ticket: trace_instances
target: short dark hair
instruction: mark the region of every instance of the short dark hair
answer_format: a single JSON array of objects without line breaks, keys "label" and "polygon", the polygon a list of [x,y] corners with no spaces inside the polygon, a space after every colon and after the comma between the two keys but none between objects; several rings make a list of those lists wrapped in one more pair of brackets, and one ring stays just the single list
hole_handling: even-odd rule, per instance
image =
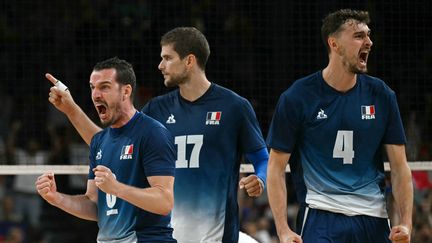
[{"label": "short dark hair", "polygon": [[327,49],[328,53],[330,53],[330,48],[327,42],[329,36],[336,34],[342,30],[341,26],[350,20],[354,20],[360,23],[369,24],[370,20],[369,14],[367,11],[363,11],[348,9],[343,9],[336,11],[329,14],[323,19],[323,23],[321,29],[321,33],[323,42]]},{"label": "short dark hair", "polygon": [[132,64],[129,63],[125,60],[120,59],[117,57],[113,57],[97,63],[94,67],[93,69],[94,71],[98,71],[106,69],[110,69],[112,68],[116,70],[116,80],[119,84],[124,85],[131,85],[132,89],[132,93],[130,98],[132,102],[133,101],[136,88],[136,77],[133,68]]},{"label": "short dark hair", "polygon": [[192,54],[196,57],[198,65],[204,71],[210,52],[210,48],[207,40],[205,36],[199,30],[194,27],[178,27],[169,31],[162,36],[160,43],[161,46],[168,45],[172,44],[174,51],[176,51],[182,59],[188,55]]}]

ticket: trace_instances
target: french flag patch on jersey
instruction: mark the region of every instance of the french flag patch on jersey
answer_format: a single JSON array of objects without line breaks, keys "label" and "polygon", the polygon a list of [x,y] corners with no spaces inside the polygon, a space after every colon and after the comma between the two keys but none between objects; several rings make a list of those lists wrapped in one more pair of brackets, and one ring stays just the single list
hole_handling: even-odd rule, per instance
[{"label": "french flag patch on jersey", "polygon": [[134,145],[132,143],[131,145],[127,145],[122,147],[121,155],[120,156],[120,160],[131,159],[132,159],[133,149]]},{"label": "french flag patch on jersey", "polygon": [[375,109],[374,105],[371,105],[367,106],[361,106],[362,121],[363,120],[375,119]]},{"label": "french flag patch on jersey", "polygon": [[221,117],[222,112],[218,111],[219,112],[207,112],[206,121],[206,125],[219,125]]}]

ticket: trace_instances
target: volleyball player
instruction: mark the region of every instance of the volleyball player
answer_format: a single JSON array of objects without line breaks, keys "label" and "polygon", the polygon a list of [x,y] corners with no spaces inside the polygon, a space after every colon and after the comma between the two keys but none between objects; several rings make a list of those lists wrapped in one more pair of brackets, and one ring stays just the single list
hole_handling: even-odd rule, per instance
[{"label": "volleyball player", "polygon": [[[372,45],[370,34],[368,12],[345,9],[329,14],[324,20],[321,30],[323,39],[328,51],[329,62],[326,68],[296,81],[291,87],[280,96],[269,131],[267,141],[271,149],[270,153],[268,173],[268,192],[270,204],[276,223],[278,235],[281,242],[304,242],[308,243],[331,242],[349,243],[354,242],[409,242],[412,225],[413,192],[411,175],[405,155],[405,136],[395,94],[382,80],[366,75],[368,58]],[[296,234],[287,224],[285,168],[289,160],[297,194],[302,209],[299,214]],[[384,177],[382,154],[383,146],[390,162],[392,190],[400,213],[400,222],[390,230],[383,187]]]},{"label": "volleyball player", "polygon": [[175,148],[169,131],[160,123],[135,109],[133,105],[133,96],[136,84],[135,76],[132,66],[125,61],[117,58],[112,58],[96,64],[90,77],[90,84],[92,99],[102,124],[109,127],[96,133],[93,137],[90,144],[90,167],[86,195],[69,195],[58,193],[53,173],[47,173],[39,177],[36,182],[36,187],[40,195],[51,204],[71,214],[84,219],[97,221],[99,228],[97,242],[176,242],[172,236],[172,229],[170,225],[170,212],[174,203],[173,189],[175,164]]}]

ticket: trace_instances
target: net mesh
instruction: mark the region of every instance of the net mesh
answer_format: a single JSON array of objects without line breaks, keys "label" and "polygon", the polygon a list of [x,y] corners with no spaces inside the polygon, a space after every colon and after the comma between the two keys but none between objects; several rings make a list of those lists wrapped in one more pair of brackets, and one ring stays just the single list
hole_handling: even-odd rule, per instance
[{"label": "net mesh", "polygon": [[427,35],[431,22],[431,2],[426,0],[413,1],[365,1],[341,4],[336,1],[317,2],[309,0],[297,2],[285,1],[129,1],[125,3],[121,1],[2,1],[0,18],[1,58],[1,93],[9,109],[2,114],[2,135],[7,133],[5,128],[14,120],[27,121],[23,133],[28,137],[37,137],[47,144],[46,124],[65,123],[60,116],[55,119],[55,113],[46,101],[49,84],[43,77],[44,72],[51,72],[68,84],[77,102],[91,115],[96,116],[90,100],[87,83],[90,71],[96,62],[114,56],[119,56],[134,64],[138,79],[137,107],[141,107],[150,97],[166,92],[157,66],[160,59],[159,39],[164,32],[176,26],[195,26],[202,30],[209,40],[212,52],[208,65],[207,73],[210,80],[233,89],[253,102],[265,135],[278,95],[295,80],[324,67],[327,61],[326,53],[320,38],[320,26],[322,17],[330,11],[344,7],[369,10],[372,20],[371,26],[374,45],[369,64],[370,73],[385,80],[397,93],[404,120],[408,122],[410,116],[416,116],[415,121],[422,131],[422,141],[429,141],[431,132],[431,82],[428,70],[432,63],[431,35]]}]

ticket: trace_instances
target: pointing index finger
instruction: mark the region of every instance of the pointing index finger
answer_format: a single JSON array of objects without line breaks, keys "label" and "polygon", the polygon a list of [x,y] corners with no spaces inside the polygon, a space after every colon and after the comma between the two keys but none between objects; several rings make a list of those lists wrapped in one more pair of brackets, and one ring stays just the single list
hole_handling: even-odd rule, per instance
[{"label": "pointing index finger", "polygon": [[55,78],[55,77],[48,73],[46,73],[45,76],[54,86],[61,90],[66,91],[68,90],[68,87],[65,85],[59,80]]},{"label": "pointing index finger", "polygon": [[46,73],[45,76],[53,85],[57,85],[55,84],[60,80],[58,80],[53,76],[49,73]]}]

